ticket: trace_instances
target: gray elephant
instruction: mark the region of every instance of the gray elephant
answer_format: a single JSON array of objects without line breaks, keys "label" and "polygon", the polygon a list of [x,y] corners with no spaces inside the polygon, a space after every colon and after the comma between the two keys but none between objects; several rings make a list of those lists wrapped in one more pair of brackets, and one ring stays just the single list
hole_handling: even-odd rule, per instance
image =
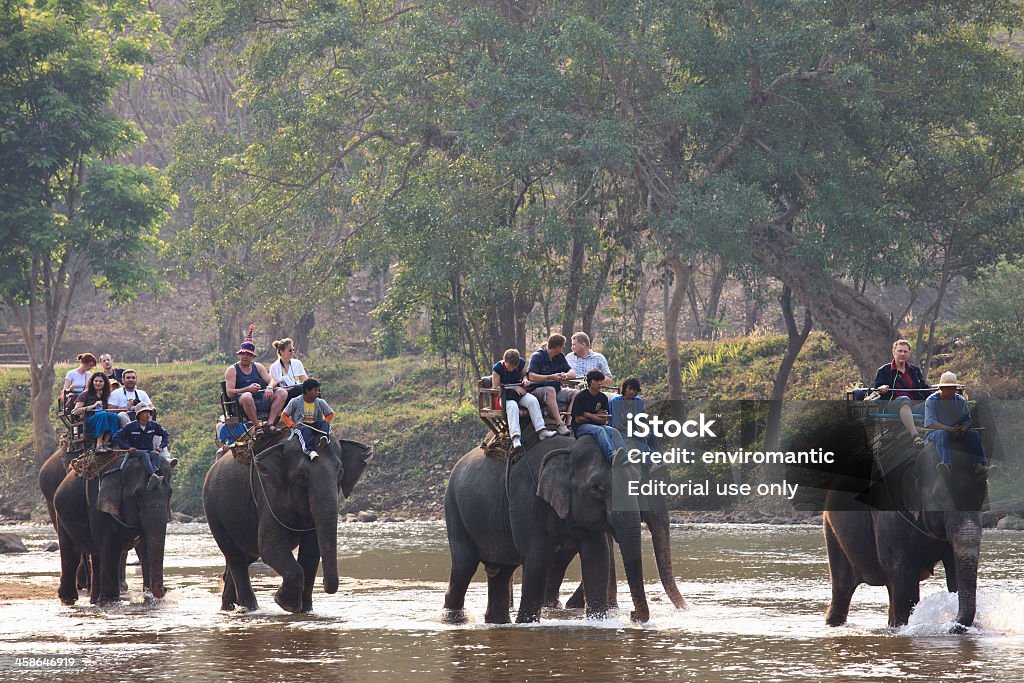
[{"label": "gray elephant", "polygon": [[[659,577],[666,594],[676,609],[686,609],[687,605],[677,585],[673,571],[670,536],[670,517],[666,498],[662,496],[646,496],[640,507],[641,521],[646,524],[651,534]],[[565,544],[556,552],[546,585],[544,607],[560,608],[559,592],[568,566],[578,554],[578,549],[572,544]],[[569,608],[581,608],[585,606],[584,588],[581,583],[564,605]],[[610,557],[609,578],[610,593],[609,598],[611,606],[616,606],[614,557]],[[668,470],[663,468],[653,474],[654,479],[667,480]],[[641,472],[641,481],[652,480],[648,468],[642,467]]]},{"label": "gray elephant", "polygon": [[511,578],[516,567],[523,566],[522,593],[516,623],[539,621],[547,574],[558,545],[572,542],[580,551],[588,615],[602,615],[609,609],[608,574],[610,548],[607,531],[612,531],[620,547],[634,606],[631,619],[644,623],[650,616],[644,591],[638,508],[615,510],[612,504],[612,469],[592,436],[574,440],[569,437],[554,437],[530,447],[514,466],[488,456],[478,447],[461,458],[451,472],[445,496],[445,515],[452,565],[444,606],[446,622],[465,621],[465,593],[480,562],[484,564],[488,578],[488,604],[485,617],[487,623],[509,623]]},{"label": "gray elephant", "polygon": [[[259,453],[247,464],[240,463],[231,452],[217,460],[207,474],[203,489],[203,500],[208,523],[226,562],[221,609],[230,610],[238,604],[253,611],[258,608],[247,567],[259,557],[281,576],[282,584],[275,594],[275,603],[288,612],[311,612],[314,580],[322,556],[325,592],[332,595],[338,589],[337,538],[339,495],[349,496],[372,458],[372,447],[353,441],[332,439],[317,448],[319,457],[312,461],[303,453],[297,438],[290,438]],[[297,546],[298,562],[292,552]]]},{"label": "gray elephant", "polygon": [[53,493],[52,504],[57,526],[62,568],[58,596],[65,605],[74,604],[78,598],[77,575],[82,555],[87,553],[91,560],[92,577],[90,598],[93,604],[113,603],[120,599],[120,576],[127,550],[134,546],[139,557],[145,586],[156,599],[164,596],[163,568],[166,528],[170,514],[171,480],[173,466],[165,462],[160,465],[164,481],[151,490],[147,486],[148,474],[138,456],[111,462],[95,479],[86,480],[68,473]]},{"label": "gray elephant", "polygon": [[833,510],[823,513],[823,525],[832,586],[832,598],[825,621],[834,626],[845,623],[854,591],[860,583],[886,586],[889,596],[888,624],[892,627],[907,624],[912,610],[920,598],[919,582],[932,574],[935,564],[944,563],[948,591],[958,593],[959,607],[954,631],[962,631],[974,623],[981,534],[981,512],[987,496],[986,480],[973,475],[973,466],[965,454],[955,454],[952,476],[944,477],[936,470],[937,454],[932,445],[907,452],[907,465],[890,470],[883,483],[885,489],[899,491],[901,499],[893,502],[896,510]]},{"label": "gray elephant", "polygon": [[[59,448],[41,466],[38,478],[38,482],[45,499],[51,521],[55,531],[59,532],[53,501],[57,488],[68,474],[63,448]],[[91,587],[91,579],[88,555],[83,553],[77,574],[77,585],[79,589]],[[128,550],[125,550],[120,561],[119,572],[119,587],[122,592],[128,589],[125,574],[125,566]],[[148,591],[149,585],[143,586]],[[137,554],[145,551],[137,550]]]}]

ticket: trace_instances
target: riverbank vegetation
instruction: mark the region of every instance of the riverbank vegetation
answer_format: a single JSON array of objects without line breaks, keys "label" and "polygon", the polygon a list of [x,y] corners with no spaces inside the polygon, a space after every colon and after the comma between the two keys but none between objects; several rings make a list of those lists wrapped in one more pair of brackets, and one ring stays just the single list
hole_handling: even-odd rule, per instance
[{"label": "riverbank vegetation", "polygon": [[[312,357],[305,364],[323,382],[324,396],[336,411],[335,430],[341,436],[374,444],[376,454],[370,469],[342,511],[374,510],[394,517],[439,517],[446,477],[456,459],[483,439],[488,432],[476,415],[475,384],[424,356],[403,356],[384,360],[349,361]],[[184,362],[138,366],[142,387],[148,391],[159,409],[158,421],[172,434],[172,450],[180,462],[174,481],[173,509],[192,515],[202,514],[201,485],[215,452],[214,426],[220,411],[218,396],[224,365]],[[684,344],[682,356],[691,369],[684,388],[694,407],[708,401],[769,398],[778,365],[786,349],[786,338],[778,335]],[[28,403],[28,372],[17,369],[0,371],[0,432],[6,436],[0,447],[0,516],[46,516],[37,484]],[[825,335],[812,333],[791,376],[788,397],[794,400],[839,399],[857,376],[856,365]],[[989,363],[967,342],[940,329],[936,372],[953,368],[975,398],[1012,398],[1024,395],[1024,387],[1018,379],[991,373]],[[668,397],[663,354],[655,347],[639,353],[610,355],[611,367],[623,377],[631,373],[642,379],[645,396],[653,402]],[[710,477],[732,478],[728,468],[712,468],[705,473]],[[684,500],[675,500],[675,508],[692,507]],[[998,493],[1001,499],[1018,496],[1015,492]],[[1003,425],[1016,430],[1021,425]]]}]

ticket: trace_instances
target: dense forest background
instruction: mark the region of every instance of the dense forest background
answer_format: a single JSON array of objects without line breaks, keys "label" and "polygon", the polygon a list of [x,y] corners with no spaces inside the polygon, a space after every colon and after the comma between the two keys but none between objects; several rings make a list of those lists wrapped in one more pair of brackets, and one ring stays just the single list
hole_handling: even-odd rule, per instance
[{"label": "dense forest background", "polygon": [[[285,335],[325,369],[349,361],[426,365],[456,412],[478,376],[509,346],[530,350],[552,332],[588,331],[619,374],[639,373],[659,398],[792,396],[823,363],[836,363],[829,395],[881,364],[895,336],[908,335],[929,375],[949,366],[973,381],[980,395],[1020,397],[1024,355],[1024,221],[1024,77],[1018,33],[1024,13],[1018,0],[902,3],[786,0],[579,2],[567,0],[218,2],[13,0],[0,13],[0,332],[23,349],[29,368],[6,379],[24,384],[27,405],[10,409],[32,423],[5,451],[38,463],[56,444],[50,413],[57,366],[82,351],[113,352],[120,363],[228,362],[251,322],[261,351]],[[768,344],[755,378],[716,388],[703,370],[737,361],[736,344]],[[829,350],[827,357],[801,353],[810,338]]]}]

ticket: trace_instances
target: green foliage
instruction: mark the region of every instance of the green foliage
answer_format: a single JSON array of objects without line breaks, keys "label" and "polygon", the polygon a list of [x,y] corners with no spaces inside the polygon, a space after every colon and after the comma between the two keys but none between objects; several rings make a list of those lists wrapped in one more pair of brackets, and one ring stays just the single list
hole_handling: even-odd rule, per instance
[{"label": "green foliage", "polygon": [[[5,4],[0,18],[0,179],[0,240],[8,247],[0,252],[0,295],[27,328],[31,324],[45,325],[47,346],[50,351],[58,344],[70,293],[89,276],[94,285],[108,291],[116,302],[131,299],[140,283],[152,287],[156,276],[145,256],[158,248],[157,230],[175,200],[168,184],[155,169],[127,166],[111,161],[143,141],[137,127],[109,112],[117,88],[140,74],[141,64],[147,61],[146,46],[160,22],[137,3],[89,4],[19,0]],[[22,306],[45,304],[46,317],[25,316]],[[41,363],[53,363],[52,356],[32,349]]]},{"label": "green foliage", "polygon": [[968,327],[972,342],[983,356],[996,367],[1018,375],[1024,375],[1024,290],[1020,287],[1024,278],[1024,259],[1018,258],[1011,261],[1004,258],[995,264],[980,271],[976,280],[969,285],[967,298],[962,305],[962,310],[972,321]]}]

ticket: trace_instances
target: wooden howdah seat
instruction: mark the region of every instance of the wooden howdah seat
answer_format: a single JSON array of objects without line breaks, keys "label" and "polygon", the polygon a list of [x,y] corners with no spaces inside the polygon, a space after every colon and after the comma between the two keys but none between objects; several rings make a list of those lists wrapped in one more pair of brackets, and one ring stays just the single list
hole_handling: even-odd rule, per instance
[{"label": "wooden howdah seat", "polygon": [[[889,400],[881,396],[872,388],[857,385],[846,390],[845,396],[849,415],[868,418],[883,426],[902,431],[902,426],[899,414],[890,404]],[[911,406],[915,423],[920,431],[927,432],[932,430],[924,427],[924,401],[930,393],[918,400],[912,401]],[[963,385],[958,385],[956,393],[968,399],[967,391]],[[938,386],[931,386],[928,391],[933,392],[938,390]],[[981,429],[975,422],[975,429]],[[921,390],[922,395],[926,390]]]},{"label": "wooden howdah seat", "polygon": [[[244,411],[240,406],[236,398],[230,398],[226,392],[226,380],[221,380],[220,383],[221,392],[220,401],[226,424],[232,425],[247,421]],[[269,406],[263,409],[257,406],[257,419],[265,421],[269,418]]]},{"label": "wooden howdah seat", "polygon": [[[75,415],[71,412],[75,404],[72,393],[66,394],[62,391],[55,404],[55,413],[58,419],[65,428],[65,434],[61,439],[65,452],[65,460],[69,463],[74,458],[95,447],[97,441],[88,435],[86,427],[86,413]],[[152,419],[157,420],[157,412],[154,408]]]},{"label": "wooden howdah seat", "polygon": [[[491,385],[492,376],[480,377],[478,384],[478,414],[480,418],[494,434],[508,434],[508,429],[506,414],[506,402],[503,389],[499,387],[495,389]],[[559,401],[558,406],[564,422],[569,425],[569,411],[572,404],[568,401]],[[545,402],[540,401],[541,411],[547,425],[553,428],[558,422],[550,416]],[[528,411],[520,406],[521,421],[529,422]]]},{"label": "wooden howdah seat", "polygon": [[[478,415],[494,435],[508,434],[508,428],[506,414],[506,402],[502,388],[491,388],[492,377],[488,375],[480,378],[478,385]],[[558,400],[558,408],[562,418],[562,422],[567,425],[571,424],[570,412],[573,400]],[[548,413],[546,402],[540,401],[541,409],[547,426],[552,429],[557,425],[557,421]],[[521,424],[526,431],[526,425],[529,421],[528,412],[525,408],[520,407]],[[568,388],[576,390],[583,390],[583,380],[576,379],[569,382]],[[610,395],[615,395],[619,391],[606,387],[603,391]]]}]

